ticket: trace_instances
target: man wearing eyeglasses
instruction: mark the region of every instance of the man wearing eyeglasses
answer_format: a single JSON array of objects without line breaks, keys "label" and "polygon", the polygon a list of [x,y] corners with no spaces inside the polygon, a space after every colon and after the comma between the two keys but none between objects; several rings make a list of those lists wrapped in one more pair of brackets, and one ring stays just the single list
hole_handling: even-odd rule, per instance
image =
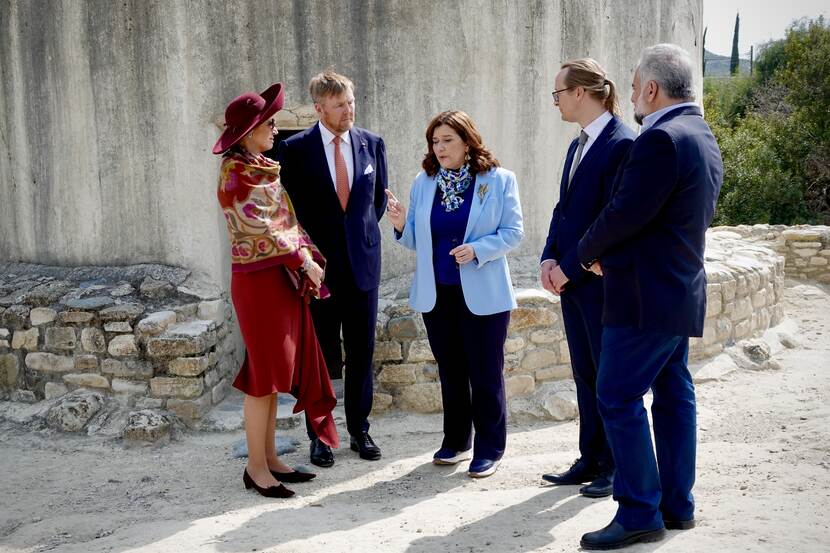
[{"label": "man wearing eyeglasses", "polygon": [[[281,165],[281,179],[295,207],[298,219],[327,260],[324,282],[332,295],[329,299],[312,301],[311,310],[315,328],[332,379],[342,378],[345,364],[344,401],[347,429],[350,435],[350,446],[363,460],[381,459],[381,451],[370,436],[368,419],[373,403],[373,373],[372,369],[381,267],[381,239],[378,225],[386,207],[387,174],[385,144],[380,136],[354,126],[355,107],[354,84],[346,77],[328,69],[311,79],[309,89],[320,121],[308,129],[289,138],[279,145],[277,159]],[[317,466],[328,467],[334,465],[334,457],[330,448],[318,438],[307,423],[310,446],[310,461]]]},{"label": "man wearing eyeglasses", "polygon": [[615,83],[607,78],[604,69],[592,58],[565,61],[556,77],[553,99],[564,121],[578,123],[581,128],[580,136],[569,147],[561,178],[559,200],[553,212],[546,244],[541,256],[540,279],[544,288],[561,297],[561,306],[579,407],[579,457],[566,471],[542,475],[543,480],[560,485],[585,485],[578,490],[584,497],[599,498],[611,495],[614,472],[614,463],[606,438],[596,399],[596,382],[600,353],[602,329],[603,287],[601,278],[580,268],[565,267],[565,271],[574,271],[578,275],[564,287],[556,286],[550,279],[551,272],[560,264],[574,263],[574,253],[579,240],[608,201],[616,172],[636,135],[618,118],[619,108]]},{"label": "man wearing eyeglasses", "polygon": [[[583,535],[580,546],[590,550],[616,549],[639,542],[662,540],[667,529],[681,530],[695,527],[693,488],[695,477],[696,435],[696,406],[693,382],[688,367],[689,336],[702,336],[706,306],[706,277],[704,267],[705,232],[712,220],[723,177],[723,167],[719,148],[694,99],[694,68],[690,54],[675,44],[661,44],[644,49],[634,77],[631,101],[642,128],[618,174],[610,202],[581,239],[574,253],[579,266],[603,276],[605,295],[601,357],[597,381],[598,406],[616,465],[614,497],[619,505],[612,521],[605,528]],[[652,410],[654,447],[642,398],[649,389],[653,392]],[[554,269],[550,278],[555,284],[567,286],[574,269]]]}]

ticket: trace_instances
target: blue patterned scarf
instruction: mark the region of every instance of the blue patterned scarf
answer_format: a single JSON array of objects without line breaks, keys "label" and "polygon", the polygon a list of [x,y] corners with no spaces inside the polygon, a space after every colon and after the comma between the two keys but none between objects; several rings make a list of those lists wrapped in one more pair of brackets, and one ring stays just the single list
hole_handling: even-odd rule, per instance
[{"label": "blue patterned scarf", "polygon": [[446,212],[451,212],[458,209],[464,200],[461,196],[470,185],[473,180],[469,170],[469,164],[465,164],[460,168],[456,170],[449,170],[441,167],[437,175],[437,183],[442,195],[441,203],[444,207]]}]

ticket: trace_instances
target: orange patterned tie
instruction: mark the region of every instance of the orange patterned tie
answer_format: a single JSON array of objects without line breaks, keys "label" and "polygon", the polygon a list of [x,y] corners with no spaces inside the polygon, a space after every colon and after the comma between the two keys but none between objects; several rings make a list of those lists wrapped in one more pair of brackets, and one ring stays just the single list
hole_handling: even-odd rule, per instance
[{"label": "orange patterned tie", "polygon": [[345,161],[340,149],[340,144],[342,140],[340,136],[335,136],[333,140],[334,142],[334,154],[336,183],[336,192],[342,208],[345,212],[350,192],[347,169]]}]

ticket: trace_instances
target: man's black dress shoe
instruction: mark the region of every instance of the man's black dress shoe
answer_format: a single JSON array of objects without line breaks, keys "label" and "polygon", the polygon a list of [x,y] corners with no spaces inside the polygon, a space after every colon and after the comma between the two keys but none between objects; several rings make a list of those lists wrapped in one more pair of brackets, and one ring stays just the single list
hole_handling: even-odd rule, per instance
[{"label": "man's black dress shoe", "polygon": [[584,496],[590,498],[602,498],[612,495],[613,489],[613,474],[609,475],[603,475],[594,480],[589,484],[579,489],[579,493]]},{"label": "man's black dress shoe", "polygon": [[667,530],[686,530],[694,528],[696,524],[696,520],[694,518],[687,520],[670,520],[664,519],[663,521],[664,525]]},{"label": "man's black dress shoe", "polygon": [[284,473],[272,470],[271,473],[278,481],[285,483],[302,483],[307,482],[315,478],[316,474],[307,472],[303,472],[295,470],[291,472]]},{"label": "man's black dress shoe", "polygon": [[601,472],[597,467],[587,465],[581,458],[576,460],[573,464],[567,471],[557,474],[543,474],[542,478],[546,481],[556,484],[569,485],[581,484],[591,482],[600,476]]},{"label": "man's black dress shoe", "polygon": [[350,437],[350,448],[354,451],[358,451],[361,458],[367,460],[379,460],[381,457],[381,450],[374,442],[368,433],[369,432],[363,432],[359,435]]},{"label": "man's black dress shoe", "polygon": [[609,525],[600,530],[584,534],[580,542],[580,546],[584,549],[589,550],[610,550],[622,548],[635,543],[646,542],[655,542],[664,538],[665,534],[665,529],[661,528],[649,530],[640,530],[628,531],[621,525],[613,520]]},{"label": "man's black dress shoe", "polygon": [[315,465],[326,468],[327,467],[331,467],[334,463],[334,457],[330,447],[317,438],[312,440],[310,444],[310,462]]}]

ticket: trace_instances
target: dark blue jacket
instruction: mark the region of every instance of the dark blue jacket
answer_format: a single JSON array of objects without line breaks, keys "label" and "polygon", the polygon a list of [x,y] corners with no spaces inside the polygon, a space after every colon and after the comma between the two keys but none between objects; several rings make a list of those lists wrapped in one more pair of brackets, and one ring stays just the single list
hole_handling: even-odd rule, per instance
[{"label": "dark blue jacket", "polygon": [[570,145],[561,177],[559,200],[553,212],[546,243],[540,260],[554,259],[561,264],[566,263],[571,264],[561,268],[572,281],[568,286],[569,291],[582,280],[598,278],[580,268],[575,251],[579,241],[608,202],[617,170],[636,136],[634,132],[616,117],[611,118],[577,167],[571,186],[566,186],[578,143],[576,138]]},{"label": "dark blue jacket", "polygon": [[652,330],[680,336],[702,336],[706,304],[706,280],[704,266],[705,233],[712,220],[723,178],[723,167],[719,147],[699,108],[688,106],[669,111],[635,140],[615,181],[610,202],[579,243],[577,250],[579,261],[586,266],[598,258],[603,266],[605,298],[603,324]]},{"label": "dark blue jacket", "polygon": [[345,214],[341,208],[329,170],[318,124],[287,139],[278,146],[277,159],[281,166],[281,180],[295,208],[298,220],[327,260],[325,281],[334,292],[337,288],[339,279],[351,273],[358,288],[366,292],[379,286],[381,272],[381,238],[378,224],[386,208],[387,169],[385,145],[381,137],[364,129],[355,127],[350,130],[354,164],[353,182]]}]

